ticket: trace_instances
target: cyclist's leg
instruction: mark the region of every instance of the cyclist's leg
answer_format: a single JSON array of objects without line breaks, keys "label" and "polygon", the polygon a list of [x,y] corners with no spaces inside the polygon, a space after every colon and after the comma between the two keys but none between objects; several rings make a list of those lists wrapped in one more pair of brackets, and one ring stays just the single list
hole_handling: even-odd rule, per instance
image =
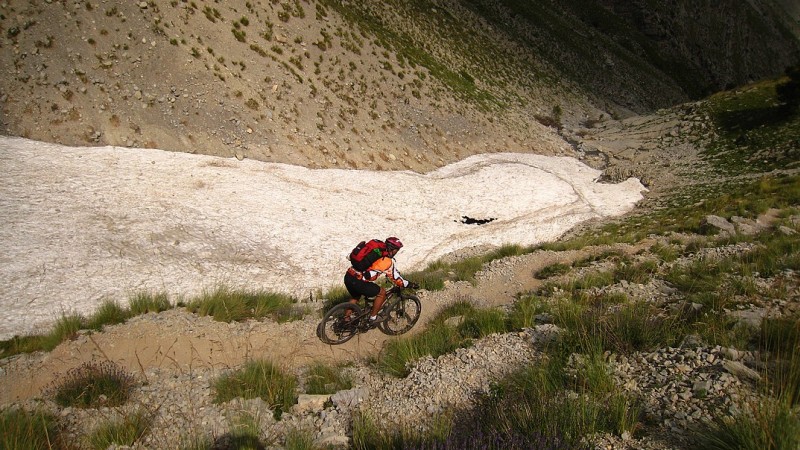
[{"label": "cyclist's leg", "polygon": [[[348,303],[357,304],[362,295],[359,290],[357,284],[359,280],[350,274],[346,274],[344,278],[344,284],[351,298]],[[347,310],[345,313],[345,319],[349,320],[352,310]]]},{"label": "cyclist's leg", "polygon": [[376,317],[386,299],[387,294],[385,288],[381,287],[374,283],[371,283],[379,288],[379,292],[375,297],[375,299],[373,303],[370,317],[371,319]]},{"label": "cyclist's leg", "polygon": [[381,289],[377,284],[359,279],[348,274],[344,278],[345,285],[352,298],[349,302],[353,303],[357,303],[361,296],[364,296],[368,298],[379,296]]}]

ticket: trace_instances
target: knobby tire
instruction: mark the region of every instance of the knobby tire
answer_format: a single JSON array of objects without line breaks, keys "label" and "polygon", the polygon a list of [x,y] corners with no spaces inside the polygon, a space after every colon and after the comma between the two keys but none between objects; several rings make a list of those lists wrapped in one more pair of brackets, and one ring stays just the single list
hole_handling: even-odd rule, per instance
[{"label": "knobby tire", "polygon": [[[327,344],[335,345],[344,343],[358,333],[357,322],[362,313],[362,308],[356,304],[348,303],[337,304],[327,312],[317,328],[317,334],[320,340]],[[350,309],[350,322],[345,321],[346,313]]]},{"label": "knobby tire", "polygon": [[399,335],[407,332],[415,325],[419,318],[421,313],[421,302],[417,296],[408,294],[401,294],[400,299],[388,299],[387,304],[388,308],[384,310],[384,314],[388,314],[388,318],[378,325],[378,329],[383,333],[387,335]]}]

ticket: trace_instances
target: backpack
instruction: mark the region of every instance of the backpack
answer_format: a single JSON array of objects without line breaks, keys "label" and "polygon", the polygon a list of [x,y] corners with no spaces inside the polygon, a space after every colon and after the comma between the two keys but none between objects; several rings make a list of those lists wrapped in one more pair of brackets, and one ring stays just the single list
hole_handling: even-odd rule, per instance
[{"label": "backpack", "polygon": [[349,258],[353,268],[361,272],[365,271],[376,261],[386,254],[386,245],[382,240],[373,239],[369,241],[361,241],[351,252]]}]

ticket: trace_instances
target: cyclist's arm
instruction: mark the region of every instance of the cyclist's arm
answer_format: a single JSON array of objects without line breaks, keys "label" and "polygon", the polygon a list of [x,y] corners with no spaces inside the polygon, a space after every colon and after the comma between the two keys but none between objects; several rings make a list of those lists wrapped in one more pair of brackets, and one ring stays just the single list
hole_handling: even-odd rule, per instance
[{"label": "cyclist's arm", "polygon": [[[376,261],[369,269],[370,275],[370,278],[375,279],[382,273],[395,285],[401,287],[408,287],[409,282],[403,278],[397,269],[393,259],[388,257],[383,257]],[[371,278],[371,276],[374,271],[375,278]]]}]

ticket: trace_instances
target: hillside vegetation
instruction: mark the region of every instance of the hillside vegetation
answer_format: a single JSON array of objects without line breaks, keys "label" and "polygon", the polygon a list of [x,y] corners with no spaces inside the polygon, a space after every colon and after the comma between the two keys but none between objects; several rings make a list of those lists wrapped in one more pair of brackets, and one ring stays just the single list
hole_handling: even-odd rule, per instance
[{"label": "hillside vegetation", "polygon": [[518,151],[557,155],[571,152],[555,134],[557,127],[624,117],[679,103],[724,88],[779,74],[798,58],[800,46],[791,26],[798,20],[772,1],[705,3],[677,7],[670,2],[512,1],[420,1],[348,2],[333,0],[273,0],[268,2],[188,0],[126,2],[60,1],[5,2],[0,8],[0,95],[2,99],[1,133],[73,145],[111,145],[157,148],[325,167],[428,170],[472,154],[497,151]]},{"label": "hillside vegetation", "polygon": [[110,2],[38,0],[0,4],[2,133],[70,144],[151,147],[325,167],[427,170],[477,152],[513,151],[574,155],[603,172],[600,182],[639,176],[651,191],[635,211],[617,219],[581,225],[556,242],[532,248],[508,245],[487,254],[455,254],[407,277],[422,284],[423,317],[409,334],[389,339],[373,331],[336,348],[322,345],[313,334],[322,309],[345,298],[343,291],[323,293],[327,303],[305,303],[264,292],[217,291],[173,305],[162,293],[141,293],[126,306],[108,302],[90,317],[65,314],[50,331],[0,342],[0,448],[72,449],[143,448],[220,449],[269,448],[309,449],[524,448],[581,449],[795,449],[800,447],[800,84],[797,7],[787,1],[710,2],[543,0],[394,1],[374,2],[274,0],[267,2],[193,0]]},{"label": "hillside vegetation", "polygon": [[[359,449],[446,448],[776,449],[800,446],[800,300],[800,181],[795,154],[800,133],[800,115],[790,99],[798,78],[783,78],[726,92],[659,114],[671,123],[676,115],[690,118],[679,128],[693,131],[673,137],[672,148],[682,147],[677,141],[704,143],[696,152],[702,164],[679,175],[692,183],[675,185],[632,214],[614,221],[584,227],[562,240],[534,248],[507,246],[487,254],[438,262],[420,273],[406,275],[426,288],[419,292],[429,316],[410,335],[388,340],[364,358],[324,351],[315,362],[292,365],[322,344],[308,341],[319,315],[288,307],[286,299],[220,290],[184,305],[170,306],[160,294],[133,298],[129,309],[107,304],[92,317],[64,317],[48,336],[15,338],[3,343],[2,384],[18,393],[22,378],[50,379],[46,387],[24,394],[1,412],[4,443],[23,442],[31,448],[104,448],[112,444],[144,448],[355,448]],[[122,368],[110,354],[128,345],[138,346],[156,339],[141,330],[154,328],[165,335],[192,336],[202,329],[187,369],[166,354],[171,364],[143,362],[139,353]],[[211,342],[218,339],[234,341],[245,336],[239,362],[219,370]],[[282,360],[274,343],[255,353],[250,342],[273,332],[290,337],[292,357]],[[83,355],[83,363],[65,373],[42,374],[67,355]],[[509,303],[489,306],[511,286],[523,286]],[[704,126],[690,127],[698,115],[708,118]],[[38,350],[52,351],[54,356],[19,354]],[[327,293],[330,304],[343,299],[340,293]],[[87,349],[101,349],[99,364]],[[211,355],[200,349],[211,343]]]}]

